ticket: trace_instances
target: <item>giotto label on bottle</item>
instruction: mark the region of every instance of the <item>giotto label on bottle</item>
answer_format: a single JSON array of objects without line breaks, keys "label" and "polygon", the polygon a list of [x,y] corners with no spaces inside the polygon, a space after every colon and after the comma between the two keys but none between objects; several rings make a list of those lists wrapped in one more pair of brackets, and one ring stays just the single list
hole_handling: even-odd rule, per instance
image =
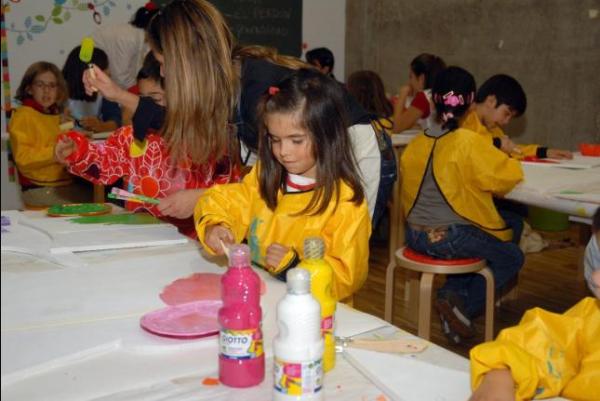
[{"label": "giotto label on bottle", "polygon": [[260,329],[250,329],[246,330],[220,330],[219,347],[221,356],[230,359],[250,359],[258,357],[263,354],[263,339]]}]

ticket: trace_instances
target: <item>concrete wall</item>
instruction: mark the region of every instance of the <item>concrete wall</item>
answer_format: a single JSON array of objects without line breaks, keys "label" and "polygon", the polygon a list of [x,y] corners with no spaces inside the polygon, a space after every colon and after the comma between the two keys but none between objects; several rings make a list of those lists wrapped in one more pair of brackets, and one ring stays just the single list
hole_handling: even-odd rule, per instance
[{"label": "concrete wall", "polygon": [[426,52],[439,55],[450,65],[459,65],[473,73],[478,85],[495,73],[506,73],[520,80],[528,96],[528,108],[525,115],[511,123],[507,130],[520,143],[540,143],[555,147],[575,149],[578,143],[586,141],[600,142],[600,0],[347,0],[346,74],[361,69],[371,69],[380,73],[389,93],[397,93],[398,87],[407,81],[409,63],[418,53]]}]

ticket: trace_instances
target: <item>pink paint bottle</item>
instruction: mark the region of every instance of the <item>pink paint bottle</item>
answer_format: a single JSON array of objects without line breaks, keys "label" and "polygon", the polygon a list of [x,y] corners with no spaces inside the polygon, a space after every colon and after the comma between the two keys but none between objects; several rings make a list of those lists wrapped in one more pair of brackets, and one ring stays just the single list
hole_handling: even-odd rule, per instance
[{"label": "pink paint bottle", "polygon": [[232,387],[248,387],[260,384],[264,380],[265,366],[261,325],[262,313],[260,305],[260,278],[250,265],[250,248],[246,245],[233,245],[229,251],[229,267],[221,280],[223,305],[219,311],[218,316],[220,327],[219,350],[219,380],[225,385]]}]

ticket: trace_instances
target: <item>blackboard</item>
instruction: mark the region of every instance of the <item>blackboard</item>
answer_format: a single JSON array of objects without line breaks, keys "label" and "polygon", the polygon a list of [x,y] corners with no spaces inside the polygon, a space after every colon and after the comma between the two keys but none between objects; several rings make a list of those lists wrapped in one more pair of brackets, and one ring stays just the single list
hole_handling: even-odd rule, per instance
[{"label": "blackboard", "polygon": [[[243,45],[263,45],[277,48],[280,53],[300,57],[302,40],[302,0],[210,0],[214,5],[223,13],[238,42]],[[160,5],[169,3],[169,0],[153,0]]]}]

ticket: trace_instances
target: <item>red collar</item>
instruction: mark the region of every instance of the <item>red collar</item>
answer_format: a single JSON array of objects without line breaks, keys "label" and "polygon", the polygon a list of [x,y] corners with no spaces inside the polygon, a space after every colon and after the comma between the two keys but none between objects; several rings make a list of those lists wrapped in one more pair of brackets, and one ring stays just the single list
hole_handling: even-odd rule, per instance
[{"label": "red collar", "polygon": [[59,110],[56,104],[50,106],[49,110],[44,110],[43,106],[37,102],[34,98],[30,97],[28,97],[22,101],[22,105],[30,107],[41,113],[45,114],[54,115],[59,114]]},{"label": "red collar", "polygon": [[289,174],[286,178],[286,185],[290,187],[299,191],[306,191],[314,189],[316,186],[316,181],[315,183],[303,185],[292,182],[289,176]]}]

